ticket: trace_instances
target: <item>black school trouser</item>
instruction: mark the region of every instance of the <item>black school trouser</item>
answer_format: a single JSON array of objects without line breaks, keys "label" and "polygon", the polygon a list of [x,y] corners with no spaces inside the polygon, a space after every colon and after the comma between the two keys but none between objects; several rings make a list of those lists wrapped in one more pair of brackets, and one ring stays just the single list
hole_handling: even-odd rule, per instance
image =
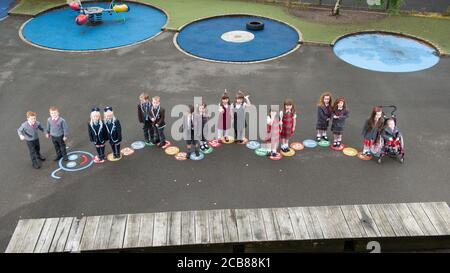
[{"label": "black school trouser", "polygon": [[111,147],[113,152],[113,155],[116,157],[120,157],[121,153],[120,148],[120,143],[116,143],[110,142]]},{"label": "black school trouser", "polygon": [[39,139],[35,139],[37,140],[27,141],[26,141],[32,163],[36,163],[39,164],[39,158],[41,157],[40,152],[40,144]]},{"label": "black school trouser", "polygon": [[145,142],[149,142],[151,139],[153,142],[154,136],[154,129],[151,123],[151,121],[144,121],[143,129]]},{"label": "black school trouser", "polygon": [[154,143],[161,143],[165,144],[166,138],[164,132],[164,128],[165,127],[161,128],[154,126],[155,136],[153,139]]},{"label": "black school trouser", "polygon": [[52,142],[54,146],[57,156],[58,157],[67,157],[66,146],[66,145],[63,139],[64,137],[65,136],[60,136],[58,137],[52,136]]}]

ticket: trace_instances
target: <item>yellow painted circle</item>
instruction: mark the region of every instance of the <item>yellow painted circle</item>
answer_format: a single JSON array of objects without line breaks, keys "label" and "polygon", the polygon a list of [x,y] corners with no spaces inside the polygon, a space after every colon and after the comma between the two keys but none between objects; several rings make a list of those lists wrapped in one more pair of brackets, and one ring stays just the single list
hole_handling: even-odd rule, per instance
[{"label": "yellow painted circle", "polygon": [[348,156],[355,156],[359,153],[358,152],[356,149],[349,147],[343,149],[343,153]]},{"label": "yellow painted circle", "polygon": [[179,148],[174,146],[169,146],[171,147],[167,147],[165,150],[165,153],[169,155],[177,155],[175,154],[179,153]]},{"label": "yellow painted circle", "polygon": [[107,155],[108,162],[109,161],[120,161],[118,160],[122,159],[122,155],[120,158],[114,158],[114,157],[113,153],[111,153]]},{"label": "yellow painted circle", "polygon": [[290,157],[295,155],[295,150],[291,148],[290,150],[289,148],[289,151],[285,153],[286,152],[281,151],[281,153],[283,156]]}]

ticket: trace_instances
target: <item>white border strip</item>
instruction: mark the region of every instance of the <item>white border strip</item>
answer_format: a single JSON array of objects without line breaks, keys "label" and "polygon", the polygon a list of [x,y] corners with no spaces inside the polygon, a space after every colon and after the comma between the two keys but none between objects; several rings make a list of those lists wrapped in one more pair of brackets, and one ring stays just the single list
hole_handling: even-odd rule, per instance
[{"label": "white border strip", "polygon": [[[214,63],[239,64],[253,64],[266,62],[278,59],[286,56],[292,53],[298,49],[302,45],[303,41],[303,34],[295,27],[288,23],[279,20],[264,16],[252,14],[237,13],[239,14],[224,14],[207,17],[200,18],[185,24],[178,29],[176,34],[174,35],[173,42],[176,48],[183,53],[188,56],[201,60]],[[200,57],[192,54],[186,51],[180,47],[177,41],[178,36],[181,31],[187,26],[196,22],[197,22],[214,18],[223,17],[229,17],[231,16],[236,17],[243,16],[258,17],[267,19],[282,23],[287,25],[296,31],[299,37],[297,44],[294,48],[287,52],[281,55],[271,58],[262,60],[246,62],[224,61],[214,60]]]},{"label": "white border strip", "polygon": [[[132,44],[114,47],[101,49],[85,50],[68,50],[51,48],[39,45],[32,42],[26,39],[23,35],[23,29],[27,23],[34,19],[35,17],[47,12],[53,10],[59,9],[67,6],[67,4],[63,4],[49,9],[41,12],[37,14],[22,24],[19,30],[19,36],[21,40],[27,44],[38,48],[56,52],[79,53],[84,53],[103,52],[108,51],[125,48],[141,44],[150,40],[160,35],[169,23],[170,18],[168,13],[163,9],[153,5],[139,2],[134,0],[127,0],[124,2],[130,2],[147,6],[154,8],[161,11],[166,15],[167,19],[165,25],[161,26],[161,31],[150,37]],[[101,0],[95,1],[97,0],[90,0],[84,2],[106,2]]]}]

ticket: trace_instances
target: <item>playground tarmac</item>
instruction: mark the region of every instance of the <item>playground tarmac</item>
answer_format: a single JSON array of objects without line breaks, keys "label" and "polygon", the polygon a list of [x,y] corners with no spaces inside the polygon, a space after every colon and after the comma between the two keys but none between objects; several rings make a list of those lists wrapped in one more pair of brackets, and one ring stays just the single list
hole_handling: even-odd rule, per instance
[{"label": "playground tarmac", "polygon": [[[442,58],[437,65],[427,70],[410,73],[382,73],[365,70],[352,66],[338,59],[328,47],[303,46],[293,53],[275,61],[248,65],[210,63],[187,56],[177,50],[173,44],[173,33],[164,33],[152,40],[135,46],[105,52],[87,53],[72,53],[54,52],[33,47],[19,40],[18,29],[27,18],[9,17],[0,23],[2,34],[0,45],[0,155],[0,251],[4,251],[18,220],[22,218],[36,218],[188,210],[382,203],[440,201],[450,201],[449,167],[450,151],[450,129],[448,125],[450,94],[448,77],[450,69],[450,58]],[[279,104],[287,97],[293,98],[297,104],[299,116],[295,139],[313,138],[316,118],[316,102],[321,92],[328,90],[347,99],[350,112],[344,135],[344,144],[360,149],[362,140],[360,134],[364,122],[374,105],[393,104],[398,106],[398,124],[405,137],[406,156],[404,165],[389,159],[380,166],[374,161],[367,162],[322,148],[301,151],[298,155],[275,162],[263,157],[258,157],[250,150],[240,145],[223,145],[202,161],[177,161],[154,147],[140,150],[118,162],[110,162],[78,172],[57,172],[61,179],[56,181],[50,175],[57,167],[53,161],[54,151],[50,141],[41,136],[41,151],[48,159],[40,170],[32,169],[25,143],[20,142],[16,132],[27,110],[37,111],[39,121],[46,123],[48,106],[57,105],[70,128],[68,145],[71,151],[78,150],[95,153],[88,139],[87,124],[91,107],[111,105],[123,126],[124,147],[142,138],[141,126],[138,122],[136,112],[137,96],[144,90],[161,97],[162,103],[170,116],[170,109],[177,104],[192,104],[194,96],[202,96],[208,104],[217,103],[225,87],[233,94],[238,88],[247,91],[253,104]],[[170,126],[177,118],[168,116],[166,120]],[[177,141],[176,146],[184,147],[184,143]]]}]

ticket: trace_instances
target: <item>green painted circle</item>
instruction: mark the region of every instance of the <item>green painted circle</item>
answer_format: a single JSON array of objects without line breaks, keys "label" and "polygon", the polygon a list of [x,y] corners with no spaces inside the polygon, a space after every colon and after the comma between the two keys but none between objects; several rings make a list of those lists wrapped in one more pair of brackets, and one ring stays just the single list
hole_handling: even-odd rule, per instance
[{"label": "green painted circle", "polygon": [[325,140],[322,140],[318,142],[318,145],[322,147],[328,147],[330,146],[330,142]]},{"label": "green painted circle", "polygon": [[199,150],[204,154],[208,154],[212,153],[214,149],[211,147],[209,147],[209,149],[202,151],[204,150]]},{"label": "green painted circle", "polygon": [[145,142],[145,145],[148,146],[155,146],[155,144],[151,142]]},{"label": "green painted circle", "polygon": [[269,151],[269,149],[265,148],[259,148],[255,150],[255,154],[259,156],[266,156]]}]

